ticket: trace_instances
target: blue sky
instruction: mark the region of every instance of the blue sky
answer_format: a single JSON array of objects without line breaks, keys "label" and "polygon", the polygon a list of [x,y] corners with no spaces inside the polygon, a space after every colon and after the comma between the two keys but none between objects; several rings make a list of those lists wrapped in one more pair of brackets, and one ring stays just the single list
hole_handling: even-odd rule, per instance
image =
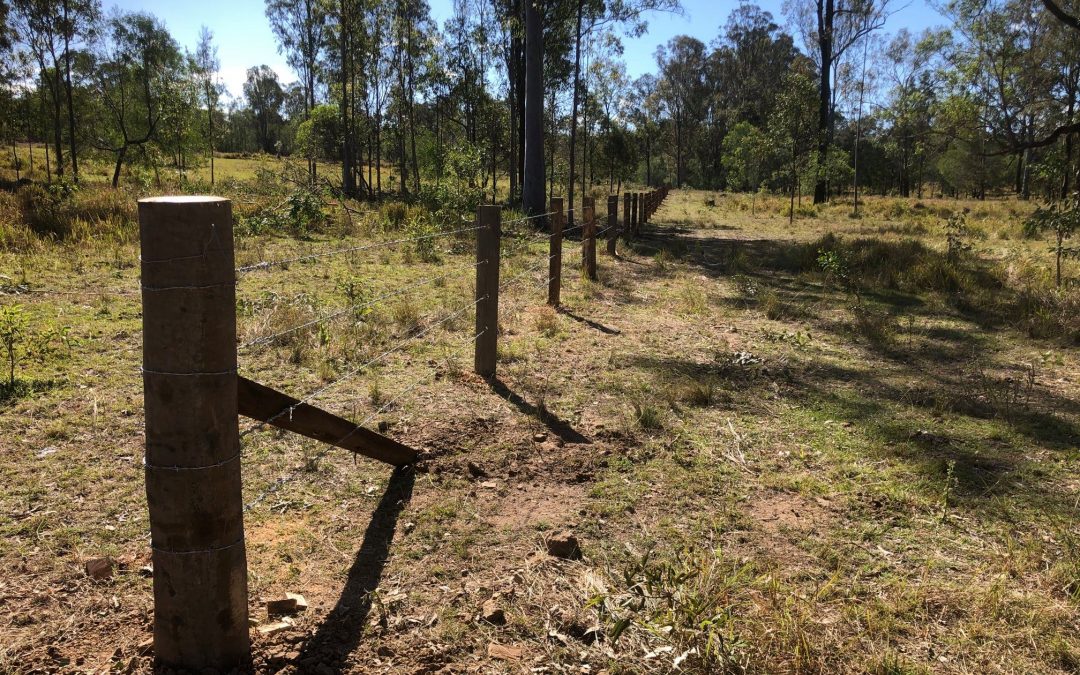
[{"label": "blue sky", "polygon": [[[233,96],[240,95],[246,69],[254,65],[267,64],[276,70],[284,82],[297,79],[278,52],[275,40],[264,14],[262,0],[174,0],[154,2],[145,0],[103,0],[105,7],[115,6],[127,11],[148,11],[161,19],[180,43],[193,51],[202,25],[207,25],[214,33],[222,68],[222,78]],[[731,10],[738,5],[738,0],[682,0],[685,15],[656,14],[649,17],[649,32],[641,38],[624,40],[627,71],[632,77],[655,70],[654,54],[658,46],[678,34],[692,35],[708,44],[718,36]],[[896,9],[885,28],[892,33],[904,27],[914,31],[947,23],[925,0],[893,0]],[[452,13],[452,0],[429,0],[433,15],[440,23]],[[760,0],[758,4],[773,15],[783,25],[782,0]]]}]

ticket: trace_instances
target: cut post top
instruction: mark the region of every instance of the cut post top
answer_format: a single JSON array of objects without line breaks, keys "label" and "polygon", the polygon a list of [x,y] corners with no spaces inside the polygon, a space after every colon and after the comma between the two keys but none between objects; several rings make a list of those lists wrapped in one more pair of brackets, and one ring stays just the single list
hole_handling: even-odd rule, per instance
[{"label": "cut post top", "polygon": [[210,195],[168,195],[162,196],[139,199],[137,203],[144,204],[194,204],[205,203],[210,204],[230,201],[228,198]]}]

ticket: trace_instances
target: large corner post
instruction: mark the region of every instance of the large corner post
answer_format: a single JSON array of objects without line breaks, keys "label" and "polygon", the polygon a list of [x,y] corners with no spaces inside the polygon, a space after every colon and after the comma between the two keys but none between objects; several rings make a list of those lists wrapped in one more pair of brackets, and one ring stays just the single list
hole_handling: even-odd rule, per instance
[{"label": "large corner post", "polygon": [[145,420],[145,482],[151,534],[154,602],[154,649],[157,666],[193,671],[209,669],[223,672],[248,666],[251,660],[237,406],[235,282],[231,201],[214,197],[159,197],[139,201],[143,319],[143,373]]}]

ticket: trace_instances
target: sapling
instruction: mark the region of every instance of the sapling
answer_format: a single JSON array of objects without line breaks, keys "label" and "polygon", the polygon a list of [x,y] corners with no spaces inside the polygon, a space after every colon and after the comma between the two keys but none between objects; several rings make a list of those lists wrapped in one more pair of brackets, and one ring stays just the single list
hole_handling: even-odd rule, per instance
[{"label": "sapling", "polygon": [[1055,253],[1056,264],[1056,286],[1060,288],[1062,283],[1062,263],[1065,258],[1080,258],[1080,247],[1070,247],[1065,244],[1080,230],[1080,194],[1069,202],[1056,203],[1044,208],[1039,208],[1025,223],[1025,235],[1034,236],[1043,231],[1053,232],[1055,241],[1050,250]]}]

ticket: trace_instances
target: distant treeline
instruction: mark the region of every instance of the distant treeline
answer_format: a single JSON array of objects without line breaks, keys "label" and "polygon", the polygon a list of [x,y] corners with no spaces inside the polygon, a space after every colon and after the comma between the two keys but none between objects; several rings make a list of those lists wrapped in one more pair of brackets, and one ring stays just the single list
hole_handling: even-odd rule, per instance
[{"label": "distant treeline", "polygon": [[[424,0],[266,0],[266,14],[297,80],[286,84],[265,64],[249,68],[242,92],[224,92],[212,28],[204,28],[194,52],[185,51],[153,14],[103,10],[99,0],[14,0],[0,5],[0,132],[18,172],[29,170],[18,143],[46,144],[49,159],[35,168],[49,180],[78,180],[80,161],[107,162],[115,186],[129,173],[212,164],[212,152],[271,153],[307,159],[310,179],[319,181],[317,160],[341,162],[333,180],[351,195],[416,194],[432,183],[455,180],[502,199],[495,185],[509,185],[509,201],[520,201],[526,181],[526,145],[544,160],[530,165],[550,193],[559,185],[583,191],[600,184],[615,192],[627,181],[734,190],[773,190],[823,201],[856,188],[884,194],[985,196],[996,191],[1059,198],[1076,188],[1075,119],[1080,78],[1080,24],[1070,8],[1049,0],[955,0],[945,6],[952,29],[885,35],[891,0],[790,0],[787,30],[756,5],[737,6],[710,44],[679,35],[656,51],[657,71],[631,80],[621,59],[622,40],[641,38],[651,14],[681,11],[675,0],[455,0],[453,16],[439,27]],[[394,165],[394,186],[371,166]],[[526,47],[542,40],[534,56]]]}]

